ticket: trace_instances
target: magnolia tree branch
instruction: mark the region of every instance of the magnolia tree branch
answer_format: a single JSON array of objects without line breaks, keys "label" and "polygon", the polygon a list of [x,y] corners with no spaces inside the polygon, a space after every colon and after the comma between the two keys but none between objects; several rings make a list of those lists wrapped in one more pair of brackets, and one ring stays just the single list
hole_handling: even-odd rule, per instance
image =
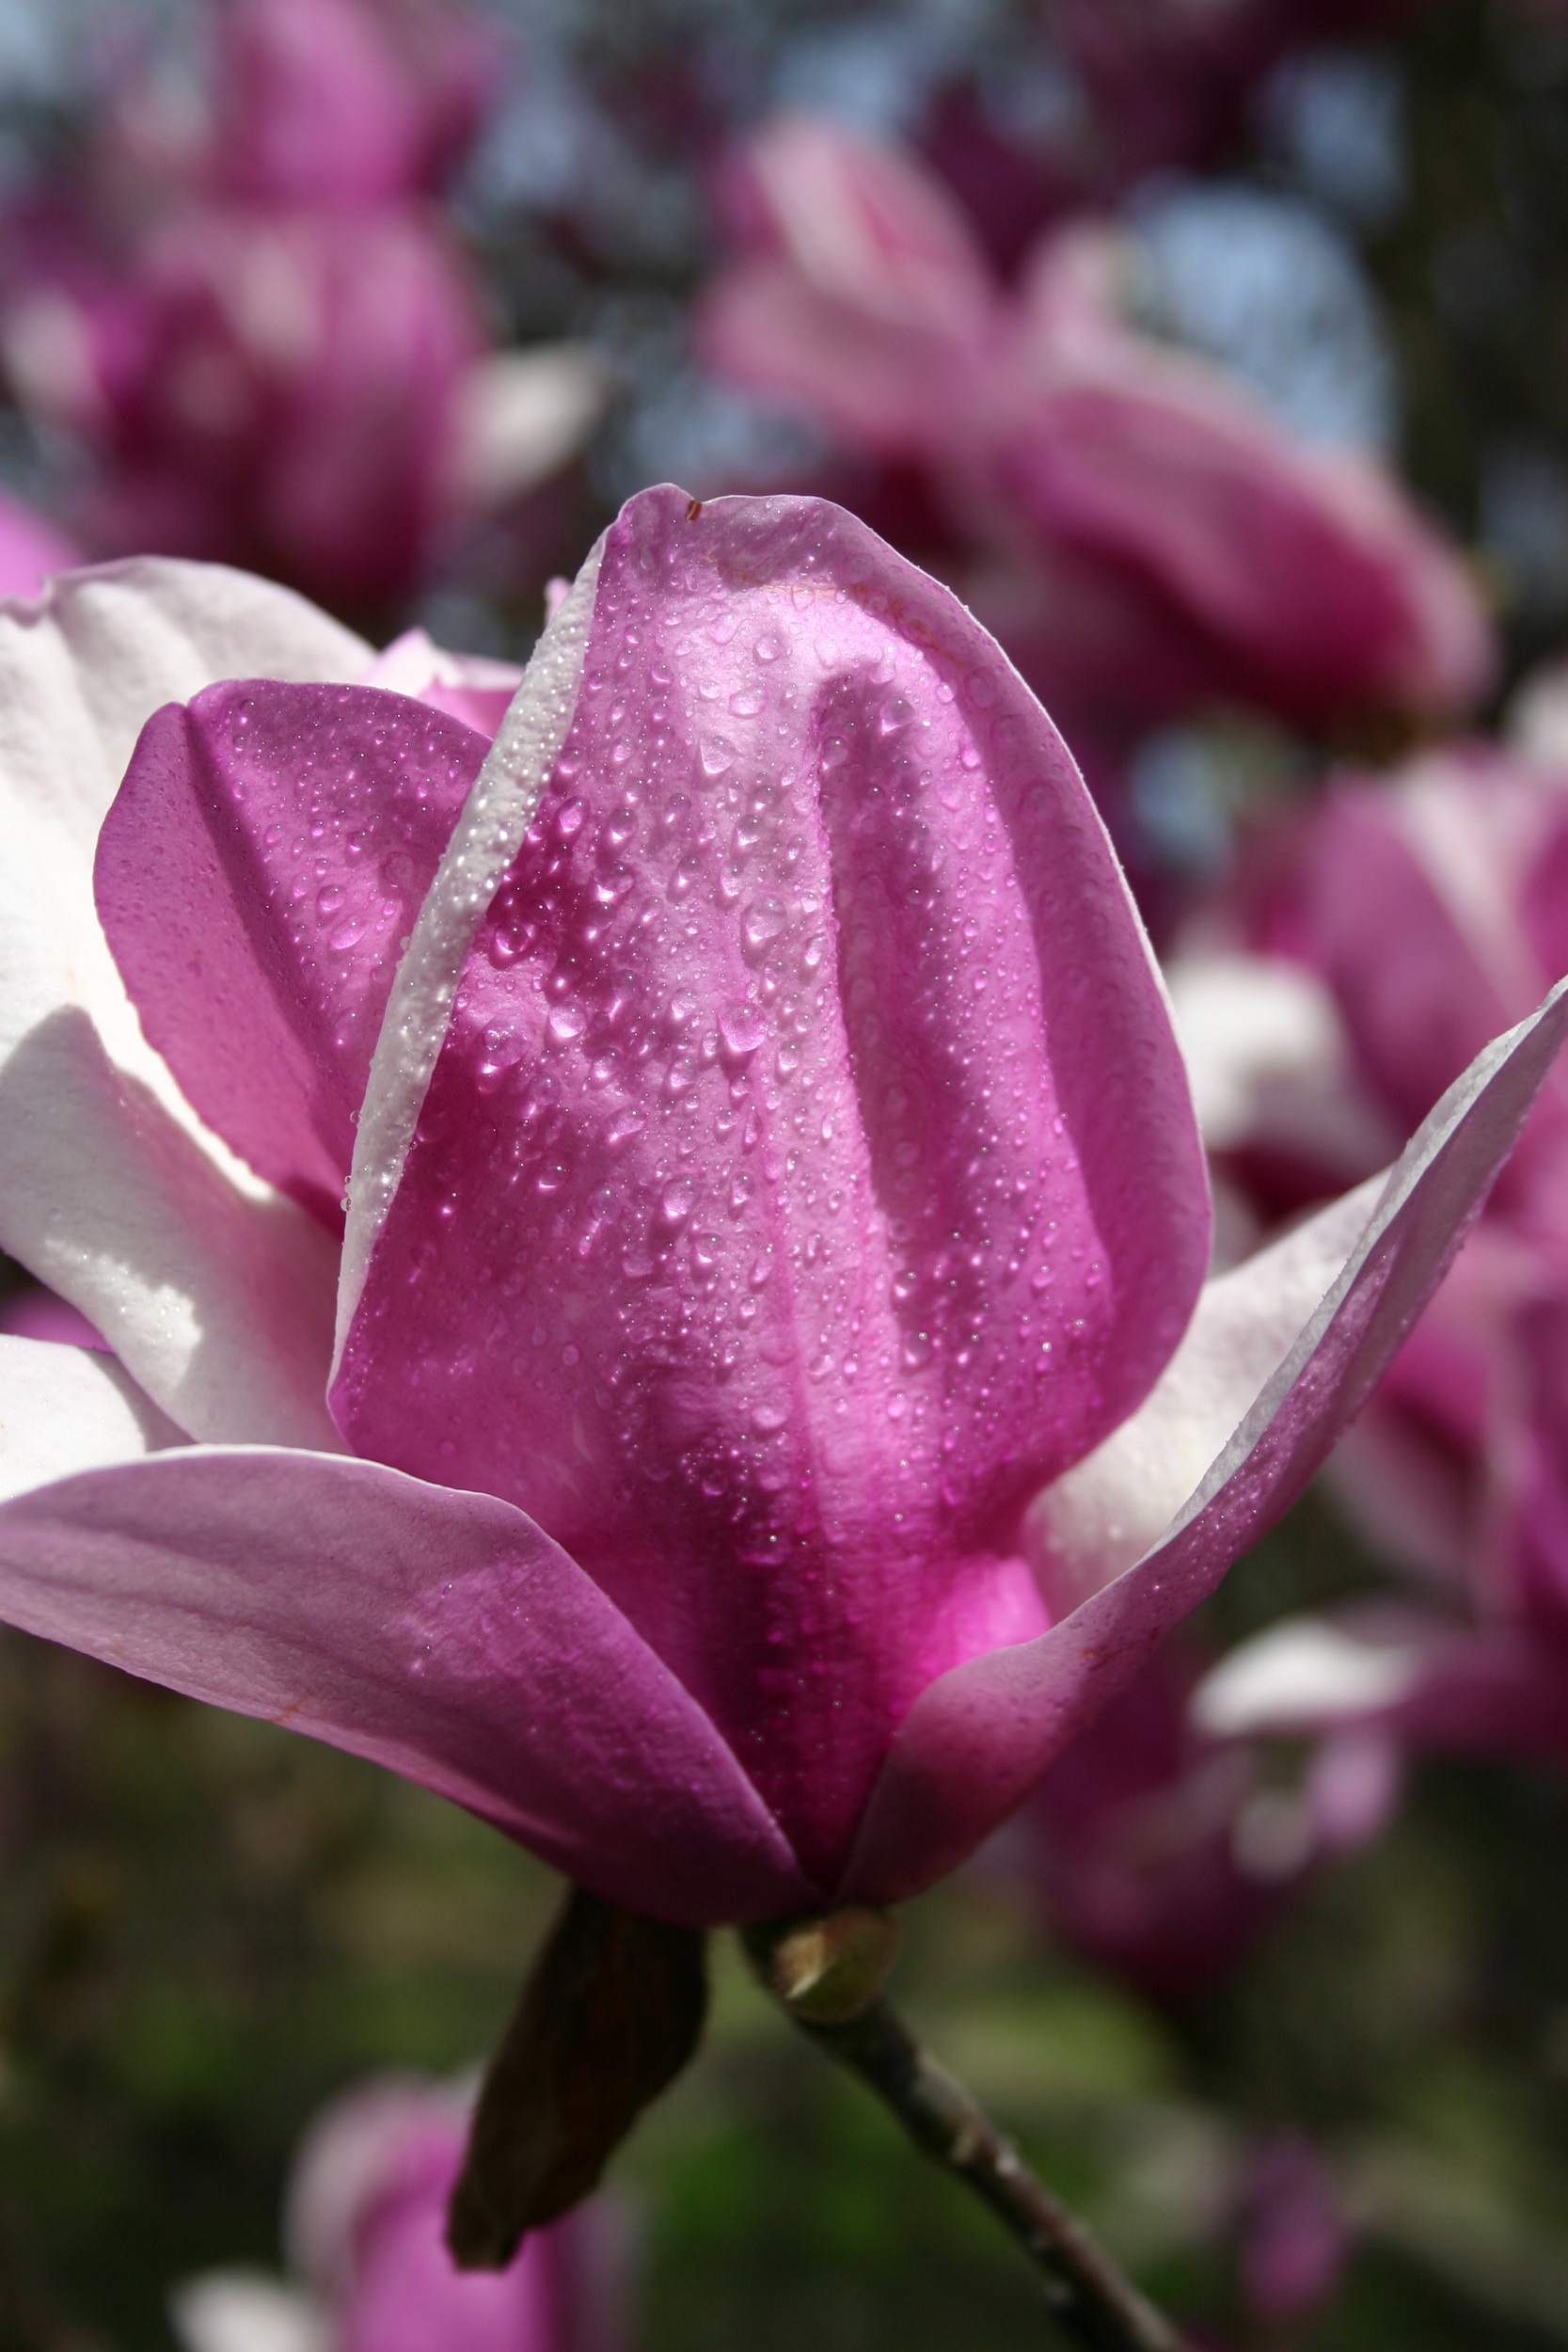
[{"label": "magnolia tree branch", "polygon": [[1086,2230],[1037,2178],[1011,2141],[998,2130],[970,2091],[920,2044],[878,1988],[895,1950],[895,1931],[887,1915],[863,1912],[828,1915],[821,1919],[745,1931],[743,1939],[754,1967],[803,2033],[870,2086],[921,2148],[985,2201],[1027,2251],[1045,2287],[1048,2302],[1064,2335],[1089,2352],[1187,2352],[1182,2337],[1118,2270]]}]

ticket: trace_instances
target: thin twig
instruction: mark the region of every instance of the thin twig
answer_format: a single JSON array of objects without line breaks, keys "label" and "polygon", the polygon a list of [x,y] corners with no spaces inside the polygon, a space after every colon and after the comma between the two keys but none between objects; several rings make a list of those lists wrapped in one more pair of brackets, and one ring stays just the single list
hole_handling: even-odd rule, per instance
[{"label": "thin twig", "polygon": [[1044,2186],[963,2085],[920,2045],[884,1997],[879,1997],[849,2021],[826,2025],[794,2013],[796,2025],[831,2056],[858,2074],[878,2093],[919,2146],[977,2193],[1022,2245],[1037,2269],[1058,2325],[1073,2343],[1096,2352],[1185,2352],[1183,2338],[1114,2265],[1085,2227]]}]

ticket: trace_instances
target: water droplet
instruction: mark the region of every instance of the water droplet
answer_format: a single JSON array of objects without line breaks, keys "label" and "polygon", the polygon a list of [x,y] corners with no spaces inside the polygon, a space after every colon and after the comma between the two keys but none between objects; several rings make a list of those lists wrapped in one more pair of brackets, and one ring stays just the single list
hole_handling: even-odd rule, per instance
[{"label": "water droplet", "polygon": [[723,1007],[719,1017],[720,1054],[727,1066],[733,1069],[743,1067],[762,1045],[767,1034],[766,1025],[755,1009],[747,1004]]},{"label": "water droplet", "polygon": [[586,1025],[586,1013],[579,1004],[570,1001],[553,1007],[547,1017],[546,1026],[551,1037],[558,1042],[566,1043],[579,1036]]},{"label": "water droplet", "polygon": [[666,1184],[660,1196],[658,1220],[661,1226],[672,1233],[680,1231],[691,1215],[696,1200],[696,1186],[689,1179],[678,1178]]},{"label": "water droplet", "polygon": [[701,738],[699,747],[699,762],[702,773],[708,780],[716,780],[733,766],[736,755],[735,746],[721,735],[710,735]]},{"label": "water droplet", "polygon": [[741,920],[741,940],[743,952],[751,962],[758,962],[786,926],[787,913],[782,901],[775,897],[766,896],[750,901]]}]

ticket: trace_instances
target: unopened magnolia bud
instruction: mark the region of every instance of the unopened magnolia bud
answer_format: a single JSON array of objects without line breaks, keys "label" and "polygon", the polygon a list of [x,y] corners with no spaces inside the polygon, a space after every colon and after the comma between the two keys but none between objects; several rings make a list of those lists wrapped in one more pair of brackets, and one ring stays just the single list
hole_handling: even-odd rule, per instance
[{"label": "unopened magnolia bud", "polygon": [[865,2011],[878,1997],[897,1954],[901,1931],[892,1915],[877,1908],[855,1907],[780,1923],[769,1923],[746,1929],[743,1941],[761,1979],[790,2013],[808,2025],[846,2025]]}]

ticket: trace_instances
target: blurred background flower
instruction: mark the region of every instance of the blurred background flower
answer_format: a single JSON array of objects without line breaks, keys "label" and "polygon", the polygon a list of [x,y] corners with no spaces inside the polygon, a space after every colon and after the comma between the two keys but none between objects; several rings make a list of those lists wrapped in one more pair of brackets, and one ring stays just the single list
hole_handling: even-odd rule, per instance
[{"label": "blurred background flower", "polygon": [[591,2202],[552,2227],[533,2233],[503,2274],[459,2274],[444,2243],[446,2203],[461,2165],[469,2100],[413,2077],[375,2078],[343,2093],[312,2122],[295,2159],[285,2198],[284,2233],[292,2276],[286,2280],[249,2270],[215,2270],[182,2283],[171,2296],[171,2317],[184,2352],[630,2352],[627,2218],[603,2201]]}]

